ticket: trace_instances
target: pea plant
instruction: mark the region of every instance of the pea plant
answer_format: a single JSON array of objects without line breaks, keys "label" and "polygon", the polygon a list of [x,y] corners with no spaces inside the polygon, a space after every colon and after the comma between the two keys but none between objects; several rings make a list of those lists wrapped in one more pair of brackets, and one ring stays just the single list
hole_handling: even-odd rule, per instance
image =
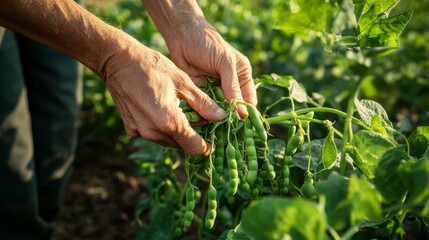
[{"label": "pea plant", "polygon": [[[400,239],[406,234],[421,234],[427,231],[429,203],[429,127],[421,126],[408,138],[395,130],[382,107],[374,101],[354,99],[354,104],[345,111],[321,106],[305,93],[305,89],[295,80],[288,76],[267,75],[256,80],[258,86],[285,89],[290,93],[266,108],[265,114],[285,102],[289,108],[285,111],[262,115],[253,105],[238,101],[226,102],[219,88],[209,83],[206,87],[207,92],[217,103],[225,108],[227,115],[223,121],[206,123],[196,129],[213,145],[210,156],[185,156],[183,160],[177,152],[144,142],[145,147],[157,148],[155,159],[147,150],[134,152],[130,157],[139,159],[144,176],[148,177],[151,196],[141,201],[139,211],[150,208],[152,212],[152,222],[141,233],[141,239],[181,239],[188,234],[199,239],[215,238],[224,239],[283,239],[288,236],[292,239],[360,239],[375,238]],[[234,109],[237,104],[245,104],[250,116],[242,120]],[[320,139],[312,139],[311,128],[324,127],[326,135]],[[185,105],[183,108],[190,121],[199,121],[198,115]],[[335,115],[335,123],[319,116]]]},{"label": "pea plant", "polygon": [[[263,75],[255,79],[255,86],[263,99],[267,93],[273,96],[268,104],[254,106],[239,100],[226,100],[217,80],[208,77],[206,84],[200,86],[212,99],[227,112],[226,117],[220,122],[205,121],[183,101],[181,106],[185,115],[211,146],[209,156],[189,156],[177,150],[164,148],[141,139],[134,141],[136,149],[129,157],[138,162],[138,175],[147,179],[149,196],[141,200],[137,206],[136,219],[143,215],[151,218],[140,232],[136,239],[254,239],[258,240],[273,239],[423,239],[428,237],[429,211],[429,126],[418,126],[413,133],[407,135],[397,130],[382,106],[373,100],[358,98],[363,78],[351,72],[348,77],[350,86],[344,106],[328,107],[318,93],[308,94],[304,87],[291,76]],[[391,17],[387,16],[399,1],[388,0],[376,1],[354,1],[357,22],[355,36],[345,36],[338,38],[323,31],[329,23],[322,18],[315,27],[330,50],[351,51],[355,52],[365,48],[373,54],[387,54],[398,47],[397,38],[411,17],[411,11]],[[274,1],[276,8],[274,19],[285,23],[296,22],[295,27],[304,32],[314,17],[336,13],[340,1],[320,1],[320,8],[314,9],[304,0]],[[238,104],[245,105],[250,117],[242,120],[235,110]],[[294,26],[280,24],[281,28],[289,29]]]}]

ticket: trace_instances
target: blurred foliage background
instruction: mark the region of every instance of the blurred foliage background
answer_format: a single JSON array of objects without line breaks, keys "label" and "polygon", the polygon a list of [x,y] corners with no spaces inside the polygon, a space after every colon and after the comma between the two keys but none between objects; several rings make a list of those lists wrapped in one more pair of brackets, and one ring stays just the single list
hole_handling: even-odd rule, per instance
[{"label": "blurred foliage background", "polygon": [[[197,0],[207,19],[226,40],[249,58],[253,68],[254,78],[265,74],[292,75],[311,93],[318,99],[322,99],[325,105],[342,109],[349,94],[350,77],[364,78],[360,97],[377,101],[384,107],[398,130],[409,133],[418,125],[429,125],[429,23],[426,15],[429,8],[429,0],[412,0],[400,2],[395,12],[413,10],[413,17],[400,38],[400,49],[386,56],[372,56],[361,51],[326,51],[325,43],[315,34],[289,34],[276,29],[272,17],[275,4],[281,0],[265,1],[260,0],[250,1],[226,0]],[[98,77],[88,69],[84,69],[84,98],[80,126],[80,147],[94,141],[121,149],[129,140],[125,134],[123,126],[111,97]],[[163,39],[139,0],[120,0],[107,3],[100,0],[87,0],[86,8],[112,25],[122,29],[146,45],[167,55],[169,55]],[[330,25],[328,30],[337,33],[352,33],[355,22],[351,0],[344,0],[340,13]],[[264,106],[273,102],[285,93],[262,89],[258,90],[260,105]]]}]

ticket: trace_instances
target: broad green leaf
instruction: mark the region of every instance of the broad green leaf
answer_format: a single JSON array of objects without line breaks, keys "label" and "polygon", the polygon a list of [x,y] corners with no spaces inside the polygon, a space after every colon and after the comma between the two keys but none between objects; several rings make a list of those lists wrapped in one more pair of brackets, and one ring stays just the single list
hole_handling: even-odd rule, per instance
[{"label": "broad green leaf", "polygon": [[[323,165],[323,151],[324,139],[315,139],[310,141],[310,146],[306,141],[303,145],[301,151],[293,155],[294,164],[298,167],[302,169],[307,170],[308,160],[310,157],[310,170],[316,169],[319,165]],[[338,139],[334,139],[335,145],[337,149],[336,154],[336,158],[334,162],[334,167],[339,167],[339,161],[341,157],[342,142]],[[346,157],[348,163],[352,162],[352,160],[348,154]],[[309,145],[310,147],[310,151],[311,157],[309,154]]]},{"label": "broad green leaf", "polygon": [[371,122],[371,125],[370,125],[373,130],[379,133],[388,138],[390,137],[383,125],[383,121],[380,115],[374,115]]},{"label": "broad green leaf", "polygon": [[363,122],[365,122],[370,127],[374,117],[374,116],[378,115],[381,119],[384,127],[388,126],[392,128],[392,124],[388,117],[388,115],[384,108],[378,103],[374,101],[365,99],[361,100],[356,99],[355,102],[356,109],[359,115]]},{"label": "broad green leaf", "polygon": [[302,86],[294,79],[293,79],[289,81],[289,88],[288,86],[289,91],[289,95],[296,101],[300,103],[307,102],[308,98],[308,96],[303,86]]},{"label": "broad green leaf", "polygon": [[268,157],[271,162],[275,162],[276,159],[282,159],[284,155],[285,145],[284,141],[279,139],[270,139],[267,141],[268,147]]},{"label": "broad green leaf", "polygon": [[353,0],[355,7],[355,15],[357,20],[356,33],[357,39],[359,46],[364,48],[377,47],[386,47],[397,48],[399,44],[397,39],[400,35],[410,19],[412,14],[412,11],[405,12],[392,17],[389,17],[390,12],[396,5],[399,1],[397,0]]},{"label": "broad green leaf", "polygon": [[352,225],[364,220],[377,220],[381,219],[381,215],[382,211],[381,206],[381,202],[379,197],[374,186],[369,182],[365,180],[360,179],[356,176],[352,175],[350,179],[348,192],[347,196],[347,200],[352,202],[351,217],[351,223]]},{"label": "broad green leaf", "polygon": [[337,230],[344,229],[349,225],[349,208],[348,210],[346,204],[340,205],[339,203],[346,198],[347,194],[348,184],[348,180],[337,173],[335,171],[329,175],[328,179],[321,181],[316,183],[316,187],[318,194],[326,196],[325,210],[327,217],[330,226]]},{"label": "broad green leaf", "polygon": [[[306,142],[303,145],[301,151],[293,155],[293,160],[295,165],[302,169],[307,170],[308,162],[309,157],[310,159],[310,170],[314,170],[318,165],[322,163],[322,157],[323,139],[314,139],[316,140],[311,140],[310,145]],[[310,150],[311,158],[308,154],[309,150],[309,146],[310,146]]]},{"label": "broad green leaf", "polygon": [[373,10],[379,14],[386,12],[388,15],[390,12],[391,7],[395,5],[398,1],[399,0],[352,0],[355,5],[355,15],[357,20],[360,21],[364,21],[367,19],[362,19],[362,15],[369,11],[370,7],[375,9]]},{"label": "broad green leaf", "polygon": [[174,212],[174,208],[172,204],[168,203],[169,204],[157,204],[151,207],[151,222],[143,228],[140,231],[136,239],[166,240],[173,239],[174,234],[175,222],[172,216],[172,212]]},{"label": "broad green leaf", "polygon": [[427,136],[429,136],[429,126],[418,126],[416,130],[416,133]]},{"label": "broad green leaf", "polygon": [[288,33],[296,33],[305,34],[311,31],[320,32],[325,31],[331,19],[338,10],[338,5],[337,1],[315,0],[310,1],[306,0],[277,0],[273,2],[273,18],[275,26]]},{"label": "broad green leaf", "polygon": [[378,220],[381,216],[381,203],[374,186],[367,181],[360,179],[353,174],[350,179],[344,177],[335,172],[333,172],[326,180],[318,182],[316,186],[318,193],[326,197],[326,201],[325,210],[330,226],[337,230],[344,230],[350,226],[365,220]]},{"label": "broad green leaf", "polygon": [[424,156],[429,156],[429,127],[427,126],[419,126],[413,134],[412,133],[408,140],[410,145],[410,147],[411,155],[417,158],[420,158]]},{"label": "broad green leaf", "polygon": [[409,161],[402,165],[403,169],[402,174],[402,178],[406,185],[408,189],[408,194],[406,199],[406,203],[412,205],[416,212],[422,212],[424,209],[428,215],[424,215],[424,217],[429,217],[429,212],[427,208],[429,204],[429,157],[425,157],[420,159],[416,161]]},{"label": "broad green leaf", "polygon": [[332,131],[330,131],[326,138],[325,138],[322,149],[322,157],[324,168],[328,169],[332,167],[335,163],[337,159],[337,150],[334,139],[334,132]]},{"label": "broad green leaf", "polygon": [[407,188],[405,184],[400,175],[400,166],[402,161],[408,159],[407,155],[402,148],[398,147],[388,151],[383,155],[378,164],[375,170],[375,176],[373,180],[376,187],[383,197],[388,203],[397,201],[403,198],[407,191]]},{"label": "broad green leaf", "polygon": [[221,236],[219,236],[218,240],[252,240],[247,234],[243,233],[236,232],[236,231],[232,229],[230,230],[224,231]]},{"label": "broad green leaf", "polygon": [[327,226],[324,216],[318,209],[318,206],[313,202],[303,199],[290,199],[275,197],[268,197],[253,201],[243,215],[242,221],[238,228],[237,232],[245,233],[253,239],[261,240],[270,239],[283,239],[306,240],[317,240],[324,239]]},{"label": "broad green leaf", "polygon": [[429,138],[424,135],[418,134],[414,134],[409,138],[410,150],[410,154],[415,157],[417,158],[422,157],[428,154],[429,146]]},{"label": "broad green leaf", "polygon": [[354,161],[357,166],[368,178],[372,179],[374,176],[374,170],[382,156],[389,150],[395,147],[395,145],[385,138],[382,134],[373,131],[363,130],[358,132],[354,135],[351,143],[353,146],[354,151],[350,154],[354,155]]},{"label": "broad green leaf", "polygon": [[291,76],[280,76],[276,74],[273,74],[269,75],[263,75],[258,78],[255,78],[254,81],[256,85],[261,85],[259,86],[264,87],[269,89],[273,89],[273,86],[275,86],[288,89],[287,88],[289,87],[289,81],[293,79],[295,79]]}]

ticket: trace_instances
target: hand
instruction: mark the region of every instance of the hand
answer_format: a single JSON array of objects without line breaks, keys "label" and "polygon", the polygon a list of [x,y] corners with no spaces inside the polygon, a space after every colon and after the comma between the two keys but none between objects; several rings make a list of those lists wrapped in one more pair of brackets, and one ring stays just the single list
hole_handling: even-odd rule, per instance
[{"label": "hand", "polygon": [[192,128],[179,107],[180,99],[184,99],[199,113],[205,118],[214,121],[221,121],[225,116],[225,111],[216,105],[214,101],[198,88],[186,74],[179,69],[168,59],[161,54],[143,46],[136,41],[134,44],[113,57],[105,65],[106,72],[105,77],[107,86],[118,107],[127,132],[132,137],[141,136],[146,139],[165,146],[180,147],[192,155],[208,155],[211,146]]},{"label": "hand", "polygon": [[[201,20],[196,23],[193,21],[186,23],[192,26],[181,26],[186,31],[177,31],[180,33],[174,37],[166,38],[171,57],[174,63],[191,77],[195,84],[205,80],[201,77],[207,75],[212,76],[221,80],[221,85],[227,100],[236,99],[243,100],[256,106],[257,100],[256,91],[253,83],[251,66],[248,59],[227,43],[223,39],[215,29],[204,20]],[[247,113],[246,108],[242,105],[237,105],[237,109],[241,117],[247,117]]]}]

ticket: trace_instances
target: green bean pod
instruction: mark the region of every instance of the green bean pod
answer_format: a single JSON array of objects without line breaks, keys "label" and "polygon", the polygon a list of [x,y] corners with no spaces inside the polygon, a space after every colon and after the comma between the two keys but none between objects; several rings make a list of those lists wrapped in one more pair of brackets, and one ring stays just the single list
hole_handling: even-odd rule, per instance
[{"label": "green bean pod", "polygon": [[251,120],[252,124],[256,131],[256,132],[261,140],[264,142],[266,142],[268,138],[267,133],[265,129],[262,121],[261,116],[259,112],[255,106],[250,104],[248,104],[246,105],[249,115],[249,119]]},{"label": "green bean pod", "polygon": [[207,214],[205,220],[205,227],[209,229],[211,229],[214,225],[217,213],[216,211],[217,207],[217,199],[216,201],[217,195],[217,190],[211,185],[208,190],[207,197],[208,202],[207,207]]},{"label": "green bean pod", "polygon": [[233,195],[237,192],[239,181],[238,170],[236,156],[236,151],[232,144],[230,143],[229,143],[226,148],[226,153],[227,161],[229,169],[229,181],[227,191],[228,194],[232,196]]},{"label": "green bean pod", "polygon": [[215,156],[213,164],[215,168],[215,172],[220,175],[224,174],[223,173],[223,169],[225,153],[224,147],[225,149],[225,142],[224,131],[223,126],[218,126],[220,127],[216,128],[215,133],[217,141],[216,140]]}]

